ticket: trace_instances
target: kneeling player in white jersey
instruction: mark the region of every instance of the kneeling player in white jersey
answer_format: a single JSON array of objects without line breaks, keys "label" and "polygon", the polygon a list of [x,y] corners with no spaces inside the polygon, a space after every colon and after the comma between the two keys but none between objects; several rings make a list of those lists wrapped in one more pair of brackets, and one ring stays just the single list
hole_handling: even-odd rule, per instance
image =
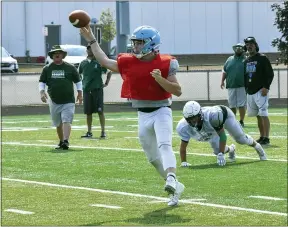
[{"label": "kneeling player in white jersey", "polygon": [[227,107],[222,105],[209,107],[201,107],[199,103],[194,101],[188,101],[183,108],[183,114],[184,118],[179,121],[176,129],[181,139],[180,151],[181,161],[182,161],[181,166],[185,167],[191,165],[186,160],[186,150],[190,137],[198,141],[209,142],[214,151],[214,153],[217,157],[217,161],[218,165],[223,166],[227,163],[224,154],[229,153],[229,161],[235,161],[235,145],[233,144],[227,147],[226,142],[227,139],[225,131],[226,129],[237,143],[249,145],[255,149],[261,160],[267,160],[266,155],[261,145],[254,140],[251,136],[245,134],[243,130],[232,111]]}]

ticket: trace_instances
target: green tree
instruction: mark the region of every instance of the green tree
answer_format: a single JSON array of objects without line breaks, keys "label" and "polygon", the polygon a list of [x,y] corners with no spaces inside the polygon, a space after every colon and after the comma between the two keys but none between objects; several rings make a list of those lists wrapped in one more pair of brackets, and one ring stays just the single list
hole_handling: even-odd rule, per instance
[{"label": "green tree", "polygon": [[283,35],[279,38],[275,38],[272,42],[272,46],[277,48],[281,53],[281,57],[280,62],[282,62],[286,65],[288,65],[288,1],[284,1],[283,5],[282,3],[280,4],[276,3],[271,6],[272,10],[276,12],[276,17],[274,23],[274,24],[282,34]]},{"label": "green tree", "polygon": [[101,12],[100,21],[99,21],[102,26],[102,39],[107,42],[109,43],[110,42],[115,38],[116,34],[116,24],[113,13],[111,12],[109,8],[108,9]]}]

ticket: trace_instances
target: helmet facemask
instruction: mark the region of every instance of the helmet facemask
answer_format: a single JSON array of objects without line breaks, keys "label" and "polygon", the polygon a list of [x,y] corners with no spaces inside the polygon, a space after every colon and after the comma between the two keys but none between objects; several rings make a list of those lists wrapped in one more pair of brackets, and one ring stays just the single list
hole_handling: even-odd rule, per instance
[{"label": "helmet facemask", "polygon": [[201,111],[196,115],[192,116],[190,116],[187,118],[185,118],[185,119],[190,126],[194,128],[197,128],[199,131],[202,127],[203,119],[203,115]]},{"label": "helmet facemask", "polygon": [[[156,46],[153,44],[151,44],[152,40],[153,39],[135,39],[131,38],[132,50],[133,55],[140,59],[141,58],[151,53],[152,51],[153,53]],[[138,46],[142,45],[142,47],[142,48]],[[142,44],[141,43],[142,41]]]}]

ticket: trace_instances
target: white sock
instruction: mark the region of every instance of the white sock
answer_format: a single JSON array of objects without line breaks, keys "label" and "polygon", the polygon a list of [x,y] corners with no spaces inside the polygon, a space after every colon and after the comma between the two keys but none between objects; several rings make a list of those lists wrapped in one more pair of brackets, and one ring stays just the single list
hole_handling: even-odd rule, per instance
[{"label": "white sock", "polygon": [[168,172],[167,174],[167,178],[165,179],[172,178],[176,180],[176,174],[172,172]]}]

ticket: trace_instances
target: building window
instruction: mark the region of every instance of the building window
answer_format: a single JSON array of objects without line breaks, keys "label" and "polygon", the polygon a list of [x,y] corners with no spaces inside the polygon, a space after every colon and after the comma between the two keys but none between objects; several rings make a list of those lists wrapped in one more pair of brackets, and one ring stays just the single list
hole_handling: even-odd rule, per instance
[{"label": "building window", "polygon": [[101,38],[102,36],[101,32],[101,28],[98,27],[96,31],[97,33],[97,40],[100,46],[101,42]]}]

